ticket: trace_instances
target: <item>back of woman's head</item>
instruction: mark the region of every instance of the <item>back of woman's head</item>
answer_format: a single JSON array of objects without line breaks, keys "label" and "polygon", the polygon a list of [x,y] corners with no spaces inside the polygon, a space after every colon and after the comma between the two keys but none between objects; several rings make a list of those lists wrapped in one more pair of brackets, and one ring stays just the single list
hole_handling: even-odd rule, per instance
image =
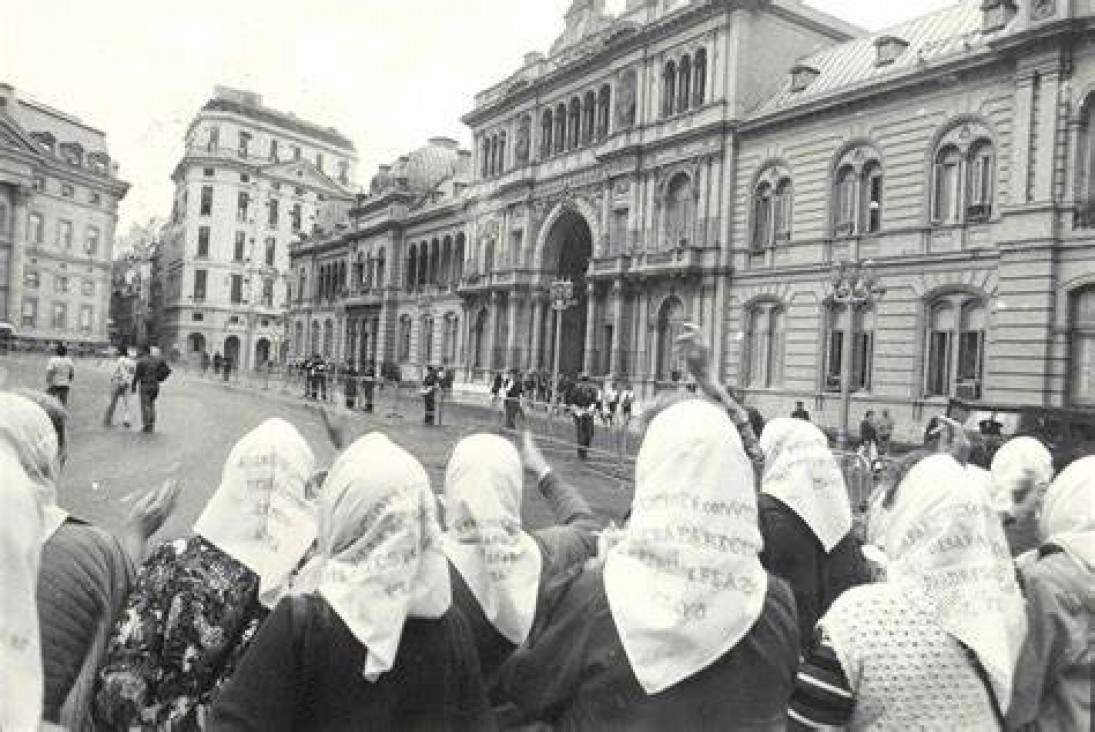
[{"label": "back of woman's head", "polygon": [[497,435],[482,433],[463,438],[455,447],[446,467],[444,491],[447,511],[455,520],[460,514],[471,512],[501,514],[519,519],[523,486],[523,467],[519,453],[510,441]]},{"label": "back of woman's head", "polygon": [[52,488],[60,470],[57,434],[47,412],[35,401],[22,395],[10,392],[0,392],[0,445],[8,448],[18,459],[29,479],[37,485]]},{"label": "back of woman's head", "polygon": [[1088,456],[1072,463],[1061,472],[1049,487],[1044,496],[1040,518],[1040,532],[1044,540],[1051,540],[1068,535],[1086,537],[1080,541],[1074,543],[1078,546],[1086,546],[1087,550],[1079,553],[1086,554],[1085,560],[1090,564],[1089,569],[1095,572],[1095,456]]}]

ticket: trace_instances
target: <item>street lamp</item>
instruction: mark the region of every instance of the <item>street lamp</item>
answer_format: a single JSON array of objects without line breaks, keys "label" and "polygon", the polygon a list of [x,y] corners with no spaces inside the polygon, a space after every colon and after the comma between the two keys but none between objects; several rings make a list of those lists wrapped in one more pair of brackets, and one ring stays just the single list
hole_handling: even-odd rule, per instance
[{"label": "street lamp", "polygon": [[567,309],[574,304],[574,284],[568,277],[553,281],[550,285],[550,298],[555,320],[555,327],[553,357],[553,373],[552,377],[553,391],[553,397],[557,400],[559,396],[559,380],[562,314]]},{"label": "street lamp", "polygon": [[837,439],[839,448],[843,450],[849,446],[849,428],[852,370],[853,344],[855,329],[855,319],[857,312],[871,304],[875,298],[885,293],[885,288],[880,286],[871,261],[861,262],[857,261],[843,261],[833,267],[830,280],[833,289],[827,301],[834,307],[843,305],[847,308],[848,317],[842,345],[841,367],[841,412]]}]

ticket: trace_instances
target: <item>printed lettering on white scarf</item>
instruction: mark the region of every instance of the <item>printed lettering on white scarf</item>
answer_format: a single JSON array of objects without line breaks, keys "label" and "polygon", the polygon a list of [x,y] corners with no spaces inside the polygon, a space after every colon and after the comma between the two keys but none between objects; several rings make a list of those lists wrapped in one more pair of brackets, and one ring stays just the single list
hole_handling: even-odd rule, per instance
[{"label": "printed lettering on white scarf", "polygon": [[305,486],[314,471],[314,457],[306,441],[292,425],[282,419],[269,419],[239,440],[225,462],[220,485],[194,526],[195,532],[260,576],[260,600],[267,606],[274,605],[287,580],[316,538],[316,522],[314,509],[306,499]]},{"label": "printed lettering on white scarf", "polygon": [[759,440],[765,459],[762,487],[762,492],[772,496],[791,508],[813,531],[827,552],[831,551],[852,529],[852,513],[848,494],[840,468],[828,446],[828,440],[820,429],[808,422],[792,418],[776,418],[767,424]]},{"label": "printed lettering on white scarf", "polygon": [[671,406],[651,421],[637,458],[633,514],[620,542],[609,551],[604,568],[605,589],[613,618],[635,675],[646,692],[653,695],[683,681],[720,659],[746,635],[761,613],[767,590],[767,576],[757,557],[763,542],[758,528],[752,464],[745,453],[736,428],[725,412],[707,401],[689,400]]},{"label": "printed lettering on white scarf", "polygon": [[363,676],[373,682],[394,665],[406,617],[439,618],[451,607],[451,592],[448,563],[441,549],[436,500],[429,487],[428,476],[418,460],[380,433],[371,433],[357,440],[339,456],[328,473],[318,504],[320,529],[316,555],[300,572],[292,592],[320,594],[368,651]]},{"label": "printed lettering on white scarf", "polygon": [[466,438],[457,445],[447,467],[445,489],[446,531],[442,538],[444,551],[475,597],[489,622],[512,643],[521,645],[527,638],[535,617],[543,557],[535,541],[521,526],[521,502],[523,486],[523,468],[519,454],[509,441],[495,435],[480,434]]}]

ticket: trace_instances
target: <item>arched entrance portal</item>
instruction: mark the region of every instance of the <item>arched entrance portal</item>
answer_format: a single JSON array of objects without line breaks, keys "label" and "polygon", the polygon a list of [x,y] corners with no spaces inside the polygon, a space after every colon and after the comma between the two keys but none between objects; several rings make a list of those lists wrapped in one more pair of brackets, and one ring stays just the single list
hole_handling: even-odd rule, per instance
[{"label": "arched entrance portal", "polygon": [[255,354],[254,363],[255,367],[259,367],[267,363],[270,359],[270,341],[265,338],[261,338],[256,342],[255,349]]},{"label": "arched entrance portal", "polygon": [[546,365],[550,368],[554,363],[555,332],[556,322],[561,324],[561,337],[559,343],[559,369],[561,374],[576,375],[584,370],[587,312],[589,305],[587,294],[585,274],[592,254],[592,235],[588,223],[580,213],[567,209],[562,212],[553,224],[546,238],[543,259],[543,273],[549,281],[561,278],[573,281],[575,303],[565,311],[559,319],[553,318],[550,333],[550,340],[543,351],[551,355]]}]

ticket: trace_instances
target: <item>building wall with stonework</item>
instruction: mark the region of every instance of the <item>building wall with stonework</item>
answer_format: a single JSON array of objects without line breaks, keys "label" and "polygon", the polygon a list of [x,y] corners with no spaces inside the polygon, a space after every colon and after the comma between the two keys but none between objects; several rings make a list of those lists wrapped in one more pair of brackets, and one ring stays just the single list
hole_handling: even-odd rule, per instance
[{"label": "building wall with stonework", "polygon": [[70,115],[28,99],[21,99],[10,85],[0,84],[0,321],[11,322],[19,336],[35,340],[104,345],[108,342],[111,263],[118,207],[129,186],[118,178],[118,168],[109,155],[104,134]]}]

